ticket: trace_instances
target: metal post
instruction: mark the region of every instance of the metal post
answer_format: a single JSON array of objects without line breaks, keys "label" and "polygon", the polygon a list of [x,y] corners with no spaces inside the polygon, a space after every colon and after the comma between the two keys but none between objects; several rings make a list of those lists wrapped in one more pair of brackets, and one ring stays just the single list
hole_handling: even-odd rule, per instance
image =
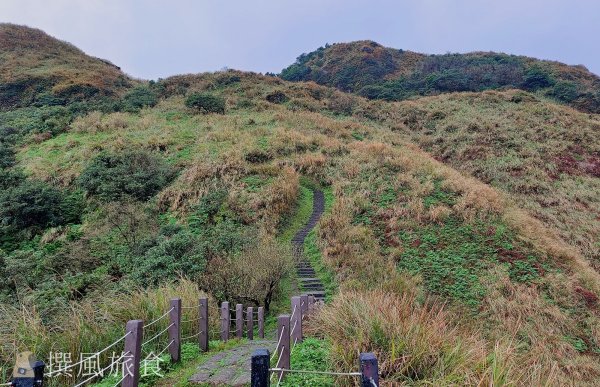
[{"label": "metal post", "polygon": [[199,298],[199,342],[200,350],[204,352],[208,352],[209,342],[209,332],[208,317],[209,319],[208,310],[208,298]]},{"label": "metal post", "polygon": [[292,343],[300,343],[302,340],[302,317],[301,296],[295,296],[291,298],[291,306],[292,314],[290,323],[292,328],[291,329]]},{"label": "metal post", "polygon": [[252,356],[251,365],[251,387],[269,387],[270,383],[269,373],[270,357],[269,351],[266,349],[258,349],[253,352]]},{"label": "metal post", "polygon": [[221,312],[221,340],[224,341],[228,341],[229,337],[230,321],[229,302],[225,301],[223,303],[222,301]]},{"label": "metal post", "polygon": [[249,340],[253,340],[254,322],[254,308],[252,307],[248,307],[247,310],[247,314],[246,318],[247,324],[247,337]]},{"label": "metal post", "polygon": [[141,347],[141,343],[143,335],[143,320],[132,320],[127,322],[125,330],[127,335],[124,342],[123,369],[123,374],[124,378],[121,384],[122,387],[137,387],[138,385],[140,373]]},{"label": "metal post", "polygon": [[241,304],[236,304],[236,337],[240,339],[243,337],[243,305]]},{"label": "metal post", "polygon": [[175,298],[170,300],[170,304],[171,310],[169,314],[170,326],[168,330],[169,348],[169,352],[171,357],[171,361],[175,363],[180,361],[181,349],[180,343],[181,341],[181,306],[182,302],[181,298]]},{"label": "metal post", "polygon": [[264,307],[258,307],[258,333],[260,338],[264,338]]},{"label": "metal post", "polygon": [[360,370],[362,374],[361,379],[361,387],[379,387],[378,364],[376,356],[372,353],[360,353],[359,357],[360,365]]}]

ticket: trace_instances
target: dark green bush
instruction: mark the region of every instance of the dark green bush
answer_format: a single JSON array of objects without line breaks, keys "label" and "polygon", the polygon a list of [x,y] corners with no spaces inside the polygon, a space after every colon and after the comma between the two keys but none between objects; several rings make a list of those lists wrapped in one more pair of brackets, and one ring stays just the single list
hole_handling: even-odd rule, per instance
[{"label": "dark green bush", "polygon": [[195,109],[203,113],[214,113],[225,114],[225,99],[221,97],[206,93],[194,93],[187,97],[185,104],[188,108]]},{"label": "dark green bush", "polygon": [[553,96],[557,99],[561,101],[566,103],[574,101],[578,97],[579,93],[576,84],[572,82],[566,81],[561,81],[555,84],[553,88],[551,94]]},{"label": "dark green bush", "polygon": [[132,278],[141,285],[146,286],[152,286],[157,285],[169,279],[176,279],[177,275],[185,275],[191,278],[202,272],[206,264],[206,258],[204,253],[203,244],[197,237],[188,231],[181,231],[169,237],[160,235],[157,245],[147,250],[144,255],[134,258],[132,270]]},{"label": "dark green bush", "polygon": [[156,105],[158,101],[158,97],[157,93],[148,86],[142,85],[134,88],[125,95],[122,102],[123,106],[123,110],[130,112],[136,112],[145,107],[152,107]]},{"label": "dark green bush", "polygon": [[551,87],[555,82],[552,76],[548,71],[544,69],[539,66],[531,66],[526,72],[524,77],[522,86],[524,89],[533,91],[549,87]]},{"label": "dark green bush", "polygon": [[270,93],[266,97],[267,101],[275,104],[279,104],[287,102],[290,99],[282,92],[278,91]]},{"label": "dark green bush", "polygon": [[0,169],[10,168],[14,165],[16,161],[15,157],[15,153],[11,145],[5,143],[0,140]]},{"label": "dark green bush", "polygon": [[68,200],[63,192],[43,182],[37,181],[28,181],[18,186],[8,188],[0,194],[0,231],[5,232],[17,232],[28,230],[35,232],[51,227],[64,224],[78,220],[81,207],[69,208],[76,200]]},{"label": "dark green bush", "polygon": [[157,157],[146,151],[137,150],[114,154],[108,153],[103,153],[94,158],[78,178],[78,183],[87,193],[105,201],[111,201],[131,197],[138,200],[147,200],[165,186],[174,177],[174,172],[161,158]]}]

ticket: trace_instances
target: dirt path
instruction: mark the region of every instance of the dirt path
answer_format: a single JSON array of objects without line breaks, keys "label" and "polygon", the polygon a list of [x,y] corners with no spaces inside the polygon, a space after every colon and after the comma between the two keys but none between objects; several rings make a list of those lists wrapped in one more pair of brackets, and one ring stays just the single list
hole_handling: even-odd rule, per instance
[{"label": "dirt path", "polygon": [[[272,340],[255,340],[236,347],[216,354],[198,367],[197,372],[189,379],[189,383],[201,383],[207,385],[215,385],[242,386],[250,383],[250,362],[252,351],[261,348],[266,348],[273,352],[277,343]],[[320,280],[316,275],[315,271],[303,252],[304,242],[309,232],[316,226],[324,211],[324,195],[322,191],[314,190],[313,203],[313,210],[309,219],[302,229],[298,231],[292,240],[293,251],[297,259],[297,270],[300,290],[304,294],[314,295],[316,299],[321,300],[325,299],[325,290]]]}]

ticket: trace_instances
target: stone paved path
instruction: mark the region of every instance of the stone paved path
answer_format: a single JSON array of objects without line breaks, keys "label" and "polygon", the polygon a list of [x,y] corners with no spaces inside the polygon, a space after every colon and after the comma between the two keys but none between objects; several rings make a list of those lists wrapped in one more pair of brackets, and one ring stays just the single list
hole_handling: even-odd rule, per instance
[{"label": "stone paved path", "polygon": [[315,271],[310,262],[303,253],[304,242],[308,234],[316,225],[320,219],[324,211],[324,193],[319,190],[314,190],[313,203],[313,210],[310,218],[303,228],[299,230],[292,240],[293,250],[297,260],[297,272],[299,283],[299,287],[304,294],[313,295],[318,300],[324,300],[325,296],[325,289],[321,281],[316,275]]},{"label": "stone paved path", "polygon": [[250,363],[251,356],[254,350],[262,348],[266,348],[273,352],[276,342],[267,340],[254,340],[247,343],[223,352],[217,354],[208,360],[197,369],[197,373],[192,376],[189,381],[192,383],[202,383],[217,386],[241,386],[249,384],[251,376]]},{"label": "stone paved path", "polygon": [[[251,378],[250,359],[254,350],[264,348],[270,349],[271,353],[275,350],[276,342],[272,340],[254,340],[234,348],[218,353],[201,365],[189,380],[190,383],[201,383],[214,386],[241,386],[249,384]],[[323,300],[325,296],[325,290],[310,263],[303,254],[303,246],[306,236],[315,226],[324,212],[324,195],[322,191],[314,190],[313,211],[308,221],[304,226],[292,239],[293,250],[298,260],[297,267],[300,288],[303,293],[315,296],[316,300]]]}]

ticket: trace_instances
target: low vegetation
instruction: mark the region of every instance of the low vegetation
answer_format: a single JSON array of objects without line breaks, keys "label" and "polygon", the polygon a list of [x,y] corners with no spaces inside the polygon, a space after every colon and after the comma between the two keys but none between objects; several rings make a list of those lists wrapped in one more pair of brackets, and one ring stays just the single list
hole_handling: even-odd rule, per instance
[{"label": "low vegetation", "polygon": [[290,81],[312,81],[362,95],[368,98],[398,101],[425,95],[434,95],[443,93],[472,91],[477,92],[493,89],[512,88],[535,91],[585,112],[600,113],[600,79],[582,66],[569,66],[556,62],[538,60],[522,56],[481,52],[461,54],[428,55],[384,47],[372,41],[359,41],[329,45],[298,57],[295,63],[282,70],[280,77]]},{"label": "low vegetation", "polygon": [[[11,363],[15,352],[27,348],[44,357],[53,347],[75,352],[95,350],[119,337],[128,318],[154,319],[164,311],[167,297],[176,294],[191,302],[204,291],[212,300],[271,306],[274,310],[293,263],[289,253],[290,231],[307,212],[307,182],[324,188],[329,209],[307,241],[308,253],[336,294],[316,319],[312,332],[326,341],[308,342],[298,361],[342,371],[354,370],[358,351],[374,351],[378,354],[384,382],[411,384],[591,384],[600,377],[600,338],[598,308],[600,281],[595,265],[598,192],[595,171],[597,118],[548,101],[539,91],[496,91],[442,95],[401,102],[372,101],[311,83],[291,83],[275,77],[231,71],[177,76],[123,92],[110,109],[94,109],[91,101],[39,106],[28,104],[0,113],[3,201],[12,206],[2,207],[0,269],[7,280],[1,287],[2,363]],[[219,100],[218,114],[199,114],[185,102],[196,93]],[[533,70],[527,74],[528,88],[547,87],[548,78]],[[123,100],[131,102],[132,109],[122,109]],[[562,84],[560,94],[569,94],[569,87]]]}]

